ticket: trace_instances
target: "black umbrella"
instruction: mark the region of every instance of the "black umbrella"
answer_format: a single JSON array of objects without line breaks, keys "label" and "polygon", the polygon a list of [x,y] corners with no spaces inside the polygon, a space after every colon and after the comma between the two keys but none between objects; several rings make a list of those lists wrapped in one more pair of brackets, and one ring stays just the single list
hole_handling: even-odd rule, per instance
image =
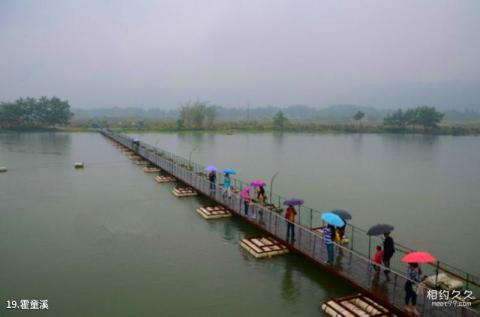
[{"label": "black umbrella", "polygon": [[381,235],[385,233],[388,233],[394,230],[394,227],[388,224],[378,224],[373,226],[367,231],[367,235],[371,236],[374,235]]},{"label": "black umbrella", "polygon": [[331,212],[339,216],[344,220],[351,220],[352,218],[351,214],[347,211],[342,209],[335,209],[337,210],[332,210]]}]

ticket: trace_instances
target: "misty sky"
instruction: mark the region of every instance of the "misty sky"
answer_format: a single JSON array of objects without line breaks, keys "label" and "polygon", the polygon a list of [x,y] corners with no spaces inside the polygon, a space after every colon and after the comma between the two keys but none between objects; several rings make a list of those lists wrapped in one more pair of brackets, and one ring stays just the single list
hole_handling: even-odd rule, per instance
[{"label": "misty sky", "polygon": [[387,108],[423,104],[454,108],[480,107],[480,0],[377,0],[247,1],[208,0],[196,1],[44,1],[0,0],[0,100],[12,100],[20,96],[56,95],[69,101],[74,108],[124,107],[129,106],[173,108],[189,100],[201,99],[219,105],[244,107],[248,101],[253,106],[302,104],[324,107],[334,104],[362,104]]}]

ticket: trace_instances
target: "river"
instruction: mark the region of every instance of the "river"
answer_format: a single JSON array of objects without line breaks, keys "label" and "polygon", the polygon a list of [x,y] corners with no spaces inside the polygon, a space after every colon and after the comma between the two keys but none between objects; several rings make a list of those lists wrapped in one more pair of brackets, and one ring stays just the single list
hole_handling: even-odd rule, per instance
[{"label": "river", "polygon": [[[207,203],[203,198],[177,199],[170,194],[173,184],[161,185],[131,162],[101,136],[94,133],[0,133],[0,166],[8,166],[9,172],[0,175],[0,248],[3,257],[0,263],[0,300],[49,299],[50,314],[57,316],[180,316],[188,315],[213,316],[266,316],[319,315],[321,302],[331,297],[352,294],[353,290],[302,258],[292,254],[265,261],[255,260],[238,246],[239,238],[259,233],[241,220],[231,219],[208,222],[199,217],[194,209]],[[278,171],[273,190],[284,196],[304,198],[307,205],[320,210],[343,208],[353,213],[353,224],[365,228],[376,223],[390,223],[395,226],[394,239],[415,249],[429,250],[442,260],[479,275],[480,261],[475,251],[480,237],[478,226],[480,206],[480,137],[391,135],[242,133],[231,135],[199,133],[146,133],[133,135],[152,144],[202,163],[235,168],[240,179],[268,179]],[[74,161],[85,161],[85,170],[73,170]]]}]

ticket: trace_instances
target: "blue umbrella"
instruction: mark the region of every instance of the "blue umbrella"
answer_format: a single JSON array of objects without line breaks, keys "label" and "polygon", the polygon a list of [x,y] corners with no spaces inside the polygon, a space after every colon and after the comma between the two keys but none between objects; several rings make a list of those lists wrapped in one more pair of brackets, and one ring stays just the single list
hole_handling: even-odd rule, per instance
[{"label": "blue umbrella", "polygon": [[301,205],[305,202],[304,201],[303,199],[295,198],[291,198],[293,199],[285,200],[283,204],[288,206],[292,206]]},{"label": "blue umbrella", "polygon": [[343,227],[345,224],[344,220],[339,216],[333,213],[329,212],[325,213],[324,212],[321,216],[321,219],[328,224],[332,225],[336,227]]},{"label": "blue umbrella", "polygon": [[217,169],[217,167],[212,165],[208,166],[205,168],[205,171],[209,172],[214,171],[218,170]]},{"label": "blue umbrella", "polygon": [[226,169],[224,169],[224,173],[226,174],[235,175],[237,173],[234,169],[228,168]]}]

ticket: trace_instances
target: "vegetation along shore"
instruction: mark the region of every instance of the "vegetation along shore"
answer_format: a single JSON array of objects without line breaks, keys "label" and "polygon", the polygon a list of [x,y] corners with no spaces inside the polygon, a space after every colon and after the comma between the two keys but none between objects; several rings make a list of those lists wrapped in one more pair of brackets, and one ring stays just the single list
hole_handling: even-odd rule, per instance
[{"label": "vegetation along shore", "polygon": [[[217,132],[221,133],[274,131],[320,133],[408,133],[442,135],[480,135],[480,121],[458,122],[445,121],[445,113],[438,111],[435,107],[425,106],[386,112],[382,119],[378,114],[372,115],[368,114],[368,108],[364,109],[357,107],[337,107],[342,110],[342,116],[321,117],[313,115],[312,108],[302,106],[274,109],[276,108],[256,108],[252,112],[258,114],[252,117],[248,110],[246,118],[228,115],[224,108],[201,102],[189,103],[183,106],[177,111],[173,111],[163,116],[138,116],[134,115],[122,117],[116,116],[108,116],[88,117],[79,112],[78,116],[74,115],[68,102],[55,97],[50,98],[42,97],[38,99],[32,98],[20,98],[13,102],[0,102],[0,130],[5,131],[11,130],[18,131],[92,131],[100,127],[105,127],[126,132],[156,131],[167,132],[196,131]],[[310,113],[312,117],[291,114],[298,114]],[[275,111],[271,117],[267,115]]]}]

